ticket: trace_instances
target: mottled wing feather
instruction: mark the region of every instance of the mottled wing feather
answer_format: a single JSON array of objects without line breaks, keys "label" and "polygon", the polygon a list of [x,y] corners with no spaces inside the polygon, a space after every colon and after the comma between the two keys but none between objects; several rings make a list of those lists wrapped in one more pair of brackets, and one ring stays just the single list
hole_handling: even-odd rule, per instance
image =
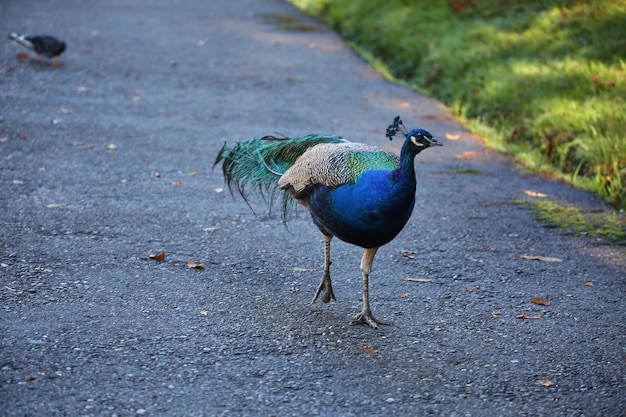
[{"label": "mottled wing feather", "polygon": [[335,187],[344,184],[353,183],[365,172],[372,170],[391,170],[397,168],[399,161],[398,156],[376,147],[360,143],[353,143],[347,142],[338,144],[321,144],[309,149],[298,159],[294,165],[282,175],[279,181],[279,186],[297,198],[309,187],[316,184],[320,184],[331,187]]}]

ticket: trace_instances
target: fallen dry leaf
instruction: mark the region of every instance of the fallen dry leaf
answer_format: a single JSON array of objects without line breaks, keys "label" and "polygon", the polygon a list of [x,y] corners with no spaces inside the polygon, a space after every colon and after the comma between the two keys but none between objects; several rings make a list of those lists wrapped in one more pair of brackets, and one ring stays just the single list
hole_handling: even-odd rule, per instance
[{"label": "fallen dry leaf", "polygon": [[107,150],[115,150],[117,149],[117,145],[112,143],[110,145],[109,143],[106,147]]},{"label": "fallen dry leaf", "polygon": [[547,262],[563,262],[563,259],[555,257],[546,256],[530,255],[521,254],[517,256],[522,259],[533,260],[537,260]]},{"label": "fallen dry leaf", "polygon": [[461,154],[454,157],[455,160],[471,160],[476,159],[485,152],[471,151],[466,151]]},{"label": "fallen dry leaf", "polygon": [[192,177],[197,176],[197,172],[195,171],[193,171],[186,174],[186,175],[190,177]]},{"label": "fallen dry leaf", "polygon": [[166,254],[163,250],[162,252],[156,255],[149,255],[149,258],[156,260],[161,260],[165,259]]},{"label": "fallen dry leaf", "polygon": [[516,316],[516,318],[521,319],[539,319],[542,317],[542,313],[538,313],[532,316],[528,316],[525,314],[523,314]]},{"label": "fallen dry leaf", "polygon": [[501,311],[499,310],[495,310],[497,311],[492,311],[491,314],[492,317],[496,317],[501,315]]},{"label": "fallen dry leaf", "polygon": [[405,298],[410,296],[412,294],[409,292],[400,292],[399,295],[400,298]]},{"label": "fallen dry leaf", "polygon": [[299,288],[296,286],[291,286],[290,289],[291,292],[294,293],[299,291]]},{"label": "fallen dry leaf", "polygon": [[188,260],[186,264],[188,268],[193,269],[204,269],[204,263],[196,263],[192,260]]},{"label": "fallen dry leaf", "polygon": [[534,304],[546,306],[551,306],[552,304],[548,299],[541,297],[534,297],[530,299],[530,302]]},{"label": "fallen dry leaf", "polygon": [[373,348],[368,346],[365,346],[364,345],[363,350],[366,353],[373,354],[377,354],[379,352],[378,349]]},{"label": "fallen dry leaf", "polygon": [[554,385],[555,384],[551,381],[545,378],[541,380],[540,379],[539,384],[546,387],[550,387]]},{"label": "fallen dry leaf", "polygon": [[524,193],[529,196],[539,198],[544,198],[548,196],[546,194],[530,190],[525,190]]},{"label": "fallen dry leaf", "polygon": [[422,278],[415,278],[403,277],[404,282],[405,281],[423,283],[428,283],[433,281],[432,279]]},{"label": "fallen dry leaf", "polygon": [[22,52],[17,54],[16,53],[16,58],[19,59],[29,59],[30,57],[28,53]]},{"label": "fallen dry leaf", "polygon": [[59,67],[63,65],[63,63],[59,61],[54,60],[50,62],[50,66],[53,67]]},{"label": "fallen dry leaf", "polygon": [[80,149],[95,149],[95,145],[93,144],[86,143],[82,142],[70,142],[68,143]]},{"label": "fallen dry leaf", "polygon": [[215,193],[219,193],[218,194],[223,192],[224,190],[224,189],[220,187],[217,187],[213,189],[214,194]]},{"label": "fallen dry leaf", "polygon": [[176,181],[173,181],[167,183],[170,185],[183,185],[184,183],[184,181],[180,180]]},{"label": "fallen dry leaf", "polygon": [[460,133],[454,134],[446,133],[445,135],[446,139],[454,141],[458,140],[460,137]]},{"label": "fallen dry leaf", "polygon": [[217,226],[213,226],[211,227],[206,227],[202,228],[203,231],[207,232],[216,231],[214,230],[218,230],[221,228]]},{"label": "fallen dry leaf", "polygon": [[199,314],[202,316],[206,316],[208,315],[208,311],[206,310],[202,310],[198,312],[200,313]]},{"label": "fallen dry leaf", "polygon": [[412,107],[410,102],[402,102],[396,105],[397,108],[402,108],[404,109]]},{"label": "fallen dry leaf", "polygon": [[413,255],[417,253],[416,251],[408,250],[402,250],[401,253],[402,256],[409,259],[414,259],[414,257]]},{"label": "fallen dry leaf", "polygon": [[593,287],[594,285],[594,283],[590,281],[586,281],[588,282],[585,282],[585,285],[589,287]]}]

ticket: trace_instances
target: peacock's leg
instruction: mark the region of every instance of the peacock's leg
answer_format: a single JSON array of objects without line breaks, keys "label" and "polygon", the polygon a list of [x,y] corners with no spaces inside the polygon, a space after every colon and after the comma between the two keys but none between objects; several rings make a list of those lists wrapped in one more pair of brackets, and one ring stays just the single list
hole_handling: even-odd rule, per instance
[{"label": "peacock's leg", "polygon": [[315,303],[321,292],[322,296],[322,301],[327,304],[331,299],[336,300],[332,289],[330,273],[330,267],[331,263],[330,256],[330,245],[333,235],[324,234],[324,270],[321,282],[320,283],[311,303]]},{"label": "peacock's leg", "polygon": [[378,249],[379,248],[365,248],[360,265],[363,277],[363,307],[361,313],[357,314],[350,323],[349,325],[366,324],[375,329],[378,328],[377,324],[386,325],[392,325],[393,322],[381,320],[374,318],[371,312],[369,300],[369,296],[368,281],[374,258]]}]

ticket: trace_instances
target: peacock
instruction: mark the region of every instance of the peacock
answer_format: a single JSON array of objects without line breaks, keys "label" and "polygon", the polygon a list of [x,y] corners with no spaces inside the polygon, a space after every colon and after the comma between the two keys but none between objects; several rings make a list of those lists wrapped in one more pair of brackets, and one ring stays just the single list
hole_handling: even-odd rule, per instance
[{"label": "peacock", "polygon": [[375,318],[371,312],[368,284],[374,258],[379,248],[395,238],[410,218],[415,202],[416,180],[414,168],[414,156],[430,146],[442,146],[430,133],[422,129],[406,130],[400,116],[396,116],[387,129],[386,135],[390,140],[401,133],[405,139],[399,156],[374,146],[346,141],[341,136],[313,134],[298,138],[266,136],[236,143],[230,147],[225,143],[215,160],[214,167],[221,162],[224,178],[231,192],[237,191],[249,205],[248,190],[257,189],[269,196],[270,204],[281,198],[284,217],[293,207],[296,200],[308,210],[314,223],[322,233],[324,246],[324,264],[322,278],[311,303],[315,302],[320,295],[324,303],[336,299],[332,289],[330,271],[331,260],[330,253],[331,239],[335,237],[364,249],[360,264],[363,286],[362,311],[351,320],[350,325],[366,324],[375,329],[380,325],[391,325],[392,322]]}]

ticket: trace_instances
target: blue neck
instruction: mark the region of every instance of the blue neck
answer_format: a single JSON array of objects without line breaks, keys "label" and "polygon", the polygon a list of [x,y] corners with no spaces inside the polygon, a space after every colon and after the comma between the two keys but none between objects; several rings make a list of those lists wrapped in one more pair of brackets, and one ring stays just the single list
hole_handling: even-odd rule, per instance
[{"label": "blue neck", "polygon": [[400,190],[409,192],[413,195],[415,194],[416,182],[414,167],[414,157],[422,150],[416,148],[410,141],[409,139],[406,139],[402,147],[400,155],[400,163],[398,168],[393,172],[395,186]]}]

